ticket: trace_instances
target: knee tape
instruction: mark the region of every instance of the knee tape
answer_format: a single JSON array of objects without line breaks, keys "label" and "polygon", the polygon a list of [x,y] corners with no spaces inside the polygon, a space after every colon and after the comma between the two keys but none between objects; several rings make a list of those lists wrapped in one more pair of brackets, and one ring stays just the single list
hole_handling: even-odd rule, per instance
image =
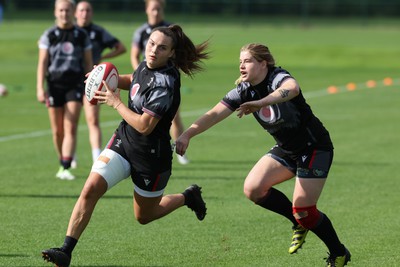
[{"label": "knee tape", "polygon": [[312,229],[316,227],[319,223],[320,222],[322,217],[320,212],[317,210],[316,205],[312,205],[314,206],[306,207],[293,207],[293,214],[297,222],[302,226],[307,229]]}]

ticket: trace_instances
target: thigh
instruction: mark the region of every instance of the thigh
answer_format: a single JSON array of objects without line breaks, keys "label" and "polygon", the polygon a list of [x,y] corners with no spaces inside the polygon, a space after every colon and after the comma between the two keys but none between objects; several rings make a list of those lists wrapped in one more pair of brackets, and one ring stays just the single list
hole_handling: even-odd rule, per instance
[{"label": "thigh", "polygon": [[333,157],[333,150],[324,151],[320,150],[313,149],[305,152],[299,157],[298,162],[297,176],[293,196],[293,205],[299,207],[306,207],[316,205],[324,186],[332,163]]},{"label": "thigh", "polygon": [[86,121],[90,124],[98,124],[100,112],[100,105],[93,105],[84,97],[83,103],[85,114]]},{"label": "thigh", "polygon": [[311,206],[316,205],[318,200],[320,196],[326,181],[326,178],[315,179],[307,178],[300,178],[296,178],[294,193],[293,194],[293,206],[300,207],[307,207]]},{"label": "thigh", "polygon": [[135,217],[138,218],[142,217],[147,218],[151,217],[155,214],[157,213],[157,209],[159,208],[159,203],[160,203],[163,196],[162,195],[155,197],[146,197],[139,194],[135,191],[134,190],[134,195],[133,202]]},{"label": "thigh", "polygon": [[63,126],[64,108],[62,107],[48,107],[48,111],[50,123],[53,133],[63,132]]},{"label": "thigh", "polygon": [[69,127],[69,128],[73,127],[75,128],[79,120],[82,105],[80,102],[74,101],[70,101],[65,104],[65,108],[64,123],[65,127]]},{"label": "thigh", "polygon": [[244,185],[244,192],[251,200],[256,201],[260,198],[264,197],[268,190],[273,186],[277,184],[281,183],[294,177],[295,174],[269,154],[267,154],[260,159],[254,166],[251,170],[246,178]]}]

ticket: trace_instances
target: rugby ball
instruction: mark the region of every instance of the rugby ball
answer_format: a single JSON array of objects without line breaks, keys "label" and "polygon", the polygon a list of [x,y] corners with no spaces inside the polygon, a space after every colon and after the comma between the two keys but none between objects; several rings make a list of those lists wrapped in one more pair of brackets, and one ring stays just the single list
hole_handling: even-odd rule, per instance
[{"label": "rugby ball", "polygon": [[111,90],[116,90],[118,86],[118,71],[116,67],[112,63],[108,62],[102,62],[95,67],[90,73],[86,81],[85,86],[85,95],[87,99],[91,104],[96,105],[98,101],[94,97],[97,91],[106,91],[106,89],[102,82],[103,80],[107,82]]}]

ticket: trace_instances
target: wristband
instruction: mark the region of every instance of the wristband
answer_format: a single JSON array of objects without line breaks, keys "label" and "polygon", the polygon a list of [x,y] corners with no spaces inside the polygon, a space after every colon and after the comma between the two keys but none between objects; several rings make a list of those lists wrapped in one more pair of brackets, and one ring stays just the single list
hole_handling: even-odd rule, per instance
[{"label": "wristband", "polygon": [[117,109],[122,102],[119,102],[116,106],[115,106],[112,108]]}]

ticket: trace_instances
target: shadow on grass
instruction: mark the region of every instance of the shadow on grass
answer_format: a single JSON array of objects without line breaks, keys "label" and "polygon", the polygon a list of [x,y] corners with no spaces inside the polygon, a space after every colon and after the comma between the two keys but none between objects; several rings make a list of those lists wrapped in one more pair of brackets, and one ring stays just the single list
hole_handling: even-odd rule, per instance
[{"label": "shadow on grass", "polygon": [[4,254],[0,253],[0,259],[1,257],[8,258],[12,258],[16,257],[14,258],[21,257],[29,257],[29,255],[19,254]]},{"label": "shadow on grass", "polygon": [[[52,195],[46,194],[48,195],[34,194],[0,194],[0,198],[54,198],[56,199],[61,198],[76,199],[80,196],[78,195]],[[133,196],[123,195],[119,196],[115,195],[110,195],[108,196],[103,196],[102,199],[131,199],[132,197]],[[0,255],[1,257],[1,253]]]},{"label": "shadow on grass", "polygon": [[77,265],[75,266],[88,267],[166,267],[169,265]]},{"label": "shadow on grass", "polygon": [[254,166],[258,160],[258,158],[251,161],[237,160],[231,161],[227,160],[200,160],[192,161],[190,164],[182,166],[177,164],[177,165],[173,167],[173,171],[177,170],[194,171],[221,171],[244,170],[248,170]]},{"label": "shadow on grass", "polygon": [[260,158],[256,158],[253,160],[213,160],[215,159],[207,160],[196,160],[192,162],[188,165],[186,166],[189,166],[194,163],[198,164],[207,165],[215,165],[232,166],[247,165],[251,164],[255,164],[258,160]]}]

